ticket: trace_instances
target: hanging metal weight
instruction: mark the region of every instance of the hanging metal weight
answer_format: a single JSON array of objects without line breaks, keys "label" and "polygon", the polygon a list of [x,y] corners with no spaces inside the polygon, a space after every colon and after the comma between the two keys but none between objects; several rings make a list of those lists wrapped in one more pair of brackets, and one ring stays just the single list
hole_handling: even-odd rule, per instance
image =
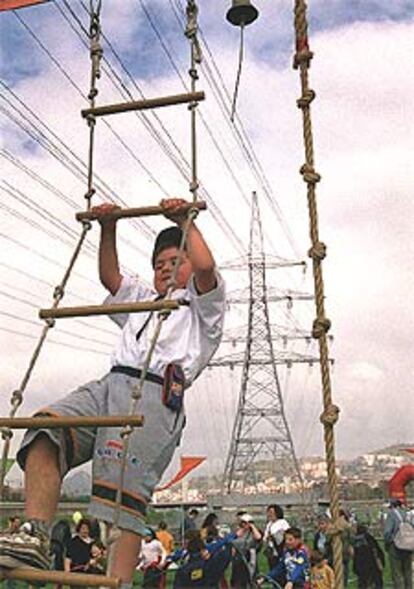
[{"label": "hanging metal weight", "polygon": [[229,22],[233,25],[238,26],[243,26],[251,24],[258,16],[258,10],[251,4],[250,0],[232,0],[232,7],[228,11],[226,17]]}]

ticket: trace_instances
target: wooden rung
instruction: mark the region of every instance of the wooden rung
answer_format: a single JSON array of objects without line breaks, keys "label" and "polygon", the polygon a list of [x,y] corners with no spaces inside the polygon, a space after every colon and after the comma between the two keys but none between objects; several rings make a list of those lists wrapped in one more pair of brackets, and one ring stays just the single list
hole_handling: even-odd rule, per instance
[{"label": "wooden rung", "polygon": [[154,98],[108,105],[85,109],[81,110],[81,115],[85,118],[89,115],[98,116],[102,116],[132,111],[143,110],[179,104],[201,101],[205,99],[205,94],[201,91],[199,92],[195,92]]},{"label": "wooden rung", "polygon": [[[160,215],[164,213],[164,209],[160,206],[146,206],[148,207],[129,208],[116,210],[106,215],[107,218],[116,219],[138,217]],[[194,203],[189,203],[180,208],[179,211],[186,212],[191,208],[195,208],[199,210],[206,210],[207,206],[206,201],[198,201]],[[76,219],[79,221],[83,221],[87,220],[92,221],[98,219],[95,213],[88,211],[83,212],[76,213]]]},{"label": "wooden rung", "polygon": [[120,580],[117,578],[100,575],[80,573],[70,573],[62,571],[54,571],[42,570],[29,567],[23,567],[11,569],[0,568],[0,581],[4,579],[11,579],[39,583],[37,582],[60,584],[74,586],[103,586],[115,589],[121,585]]},{"label": "wooden rung", "polygon": [[122,427],[128,425],[135,427],[142,427],[145,418],[141,415],[118,415],[116,416],[37,416],[20,418],[4,418],[0,417],[0,427],[12,429],[37,429],[50,428],[73,427],[91,427],[95,426],[102,427]]},{"label": "wooden rung", "polygon": [[158,301],[120,303],[109,305],[96,305],[42,309],[39,312],[39,318],[44,319],[54,318],[52,319],[100,315],[109,315],[126,313],[145,312],[167,310],[177,310],[181,304],[186,303],[176,300],[172,300],[167,299]]}]

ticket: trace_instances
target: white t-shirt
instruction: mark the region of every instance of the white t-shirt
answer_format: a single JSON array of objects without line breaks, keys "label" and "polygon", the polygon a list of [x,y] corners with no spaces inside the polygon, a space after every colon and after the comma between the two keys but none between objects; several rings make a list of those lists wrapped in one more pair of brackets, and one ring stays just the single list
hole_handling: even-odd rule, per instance
[{"label": "white t-shirt", "polygon": [[149,542],[144,541],[142,542],[141,551],[140,555],[141,559],[139,563],[139,568],[143,569],[154,563],[159,564],[165,560],[166,554],[165,550],[164,550],[160,541],[156,539],[154,539]]},{"label": "white t-shirt", "polygon": [[[167,319],[163,321],[162,328],[150,360],[149,371],[163,377],[166,365],[173,362],[180,364],[184,371],[187,385],[191,384],[208,363],[219,345],[222,336],[225,308],[225,286],[221,276],[217,273],[217,287],[210,292],[200,295],[196,291],[192,277],[185,289],[177,289],[171,294],[171,299],[184,299],[191,303],[171,312]],[[158,314],[154,311],[150,320],[137,341],[136,337],[150,314],[146,313],[116,314],[109,317],[123,329],[111,358],[111,366],[120,365],[142,368],[158,321]],[[111,304],[154,300],[157,295],[155,291],[139,283],[137,279],[124,276],[116,295],[109,295],[103,304]]]},{"label": "white t-shirt", "polygon": [[278,546],[283,542],[285,530],[289,529],[290,525],[285,519],[279,519],[275,521],[269,521],[266,526],[264,534],[264,541],[271,541],[269,540],[275,541]]}]

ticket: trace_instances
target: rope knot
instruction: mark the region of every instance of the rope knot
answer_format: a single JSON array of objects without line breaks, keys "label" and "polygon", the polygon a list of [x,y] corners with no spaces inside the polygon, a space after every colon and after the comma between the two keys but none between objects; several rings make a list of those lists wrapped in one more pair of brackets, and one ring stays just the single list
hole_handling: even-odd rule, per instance
[{"label": "rope knot", "polygon": [[96,123],[96,116],[91,113],[90,113],[86,116],[86,120],[89,127],[93,127]]},{"label": "rope knot", "polygon": [[88,98],[89,100],[93,100],[98,94],[98,89],[96,88],[91,88],[88,94]]},{"label": "rope knot", "polygon": [[312,332],[312,336],[314,339],[318,339],[328,332],[331,326],[331,322],[329,319],[325,318],[316,318],[313,323]]},{"label": "rope knot", "polygon": [[54,318],[47,318],[45,321],[46,324],[48,328],[52,328],[54,327],[56,322]]},{"label": "rope knot", "polygon": [[313,57],[313,52],[306,48],[296,52],[294,56],[293,67],[294,69],[298,69],[301,65],[306,65],[304,66],[309,67],[312,59]]},{"label": "rope knot", "polygon": [[13,433],[11,429],[9,428],[0,428],[1,434],[1,436],[4,441],[11,440],[13,436]]},{"label": "rope knot", "polygon": [[192,220],[191,221],[196,219],[199,214],[199,210],[195,207],[191,207],[188,211],[188,219]]},{"label": "rope knot", "polygon": [[60,300],[64,295],[64,290],[62,286],[61,285],[57,285],[55,288],[53,293],[53,297],[55,300],[58,299]]},{"label": "rope knot", "polygon": [[84,197],[86,200],[90,200],[94,195],[96,192],[95,188],[91,187],[85,194]]},{"label": "rope knot", "polygon": [[308,256],[314,260],[317,261],[322,261],[326,256],[326,251],[327,249],[325,244],[324,243],[317,241],[308,251]]},{"label": "rope knot", "polygon": [[297,104],[298,108],[304,108],[309,106],[312,101],[316,98],[316,94],[312,89],[308,89],[304,91],[302,96],[297,100]]},{"label": "rope knot", "polygon": [[328,426],[334,426],[337,422],[339,417],[339,413],[340,411],[339,407],[333,404],[330,404],[324,411],[320,416],[320,420],[323,425]]},{"label": "rope knot", "polygon": [[23,392],[19,389],[15,390],[14,390],[11,397],[10,404],[15,408],[19,407],[22,404],[23,400]]},{"label": "rope knot", "polygon": [[315,185],[317,183],[321,180],[321,176],[315,171],[313,167],[306,163],[300,168],[300,172],[303,177],[304,181],[309,184]]},{"label": "rope knot", "polygon": [[127,425],[123,427],[120,433],[120,437],[123,439],[131,435],[133,431],[133,430],[132,426],[128,425]]},{"label": "rope knot", "polygon": [[90,231],[92,228],[92,223],[88,220],[82,220],[82,224],[83,228],[87,231]]}]

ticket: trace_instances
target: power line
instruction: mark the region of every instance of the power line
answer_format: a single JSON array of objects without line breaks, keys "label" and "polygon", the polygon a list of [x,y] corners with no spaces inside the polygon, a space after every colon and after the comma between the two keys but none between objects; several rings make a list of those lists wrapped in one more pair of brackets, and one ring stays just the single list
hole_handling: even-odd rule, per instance
[{"label": "power line", "polygon": [[[95,354],[107,356],[107,352],[100,351],[89,347],[77,346],[63,342],[57,341],[52,338],[48,338],[48,342],[52,344],[61,346],[72,349],[77,351],[81,351],[90,352]],[[31,339],[38,339],[38,337],[34,335],[28,334],[27,332],[23,332],[16,330],[4,327],[0,327],[0,331],[24,337]]]}]

